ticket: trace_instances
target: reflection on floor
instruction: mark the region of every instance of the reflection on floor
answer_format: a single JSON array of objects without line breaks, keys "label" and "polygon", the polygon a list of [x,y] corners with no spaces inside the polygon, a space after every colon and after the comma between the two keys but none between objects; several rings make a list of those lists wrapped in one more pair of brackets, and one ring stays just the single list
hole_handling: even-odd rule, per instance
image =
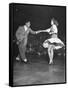
[{"label": "reflection on floor", "polygon": [[17,62],[16,60],[14,63],[13,80],[13,82],[14,86],[21,85],[26,85],[41,84],[56,83],[61,83],[65,82],[65,59],[64,58],[66,57],[56,57],[54,60],[54,64],[53,65],[49,65],[48,62],[49,61],[45,59],[47,58],[35,58],[37,59],[34,58],[27,63],[28,64]]}]

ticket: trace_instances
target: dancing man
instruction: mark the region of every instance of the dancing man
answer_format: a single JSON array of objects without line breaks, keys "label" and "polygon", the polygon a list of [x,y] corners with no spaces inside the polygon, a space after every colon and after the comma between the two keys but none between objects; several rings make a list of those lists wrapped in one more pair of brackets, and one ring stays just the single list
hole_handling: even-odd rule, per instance
[{"label": "dancing man", "polygon": [[50,34],[50,38],[46,40],[43,42],[43,46],[44,48],[48,48],[48,52],[49,58],[50,59],[49,64],[53,64],[53,60],[54,52],[55,48],[57,50],[63,47],[64,45],[64,43],[59,39],[57,33],[58,35],[58,30],[57,25],[58,27],[58,22],[53,18],[51,21],[51,27],[45,30],[43,30],[37,31],[37,34],[41,32],[48,32]]},{"label": "dancing man", "polygon": [[17,56],[16,59],[16,60],[20,60],[20,57],[22,61],[27,62],[26,55],[25,57],[26,48],[28,37],[28,35],[29,33],[36,34],[36,31],[33,31],[30,27],[31,23],[30,25],[30,21],[28,22],[23,26],[19,26],[19,27],[16,32],[16,36],[18,48],[19,48],[20,56],[21,57]]}]

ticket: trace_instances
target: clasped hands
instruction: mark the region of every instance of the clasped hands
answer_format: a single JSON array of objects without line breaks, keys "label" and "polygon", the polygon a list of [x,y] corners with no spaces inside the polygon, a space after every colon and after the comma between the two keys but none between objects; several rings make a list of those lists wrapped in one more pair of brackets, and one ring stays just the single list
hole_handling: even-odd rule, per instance
[{"label": "clasped hands", "polygon": [[42,31],[36,31],[36,34],[40,33]]},{"label": "clasped hands", "polygon": [[36,31],[36,35],[37,34],[41,32],[48,32],[45,30],[38,30],[40,31]]}]

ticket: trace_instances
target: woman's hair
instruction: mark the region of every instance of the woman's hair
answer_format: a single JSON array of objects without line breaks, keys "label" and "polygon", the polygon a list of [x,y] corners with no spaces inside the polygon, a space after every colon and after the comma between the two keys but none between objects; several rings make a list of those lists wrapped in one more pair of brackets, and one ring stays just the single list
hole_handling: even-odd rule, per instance
[{"label": "woman's hair", "polygon": [[53,18],[51,20],[53,21],[56,26],[58,26],[58,21]]}]

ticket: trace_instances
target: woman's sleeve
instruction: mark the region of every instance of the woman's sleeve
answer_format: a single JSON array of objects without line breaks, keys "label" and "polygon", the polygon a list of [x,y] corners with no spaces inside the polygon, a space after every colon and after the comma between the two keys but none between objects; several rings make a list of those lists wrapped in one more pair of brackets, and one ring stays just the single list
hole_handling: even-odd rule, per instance
[{"label": "woman's sleeve", "polygon": [[49,33],[50,32],[50,28],[46,29],[45,31]]}]

